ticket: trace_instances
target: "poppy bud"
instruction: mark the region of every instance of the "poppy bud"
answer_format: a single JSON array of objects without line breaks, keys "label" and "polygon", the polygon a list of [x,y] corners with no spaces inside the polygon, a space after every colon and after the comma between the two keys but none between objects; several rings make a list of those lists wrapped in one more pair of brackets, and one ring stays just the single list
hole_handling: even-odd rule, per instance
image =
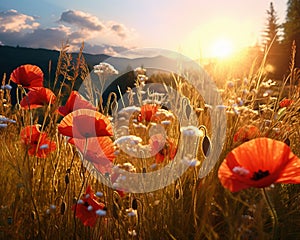
[{"label": "poppy bud", "polygon": [[210,152],[211,144],[209,137],[205,136],[203,139],[202,144],[202,149],[203,153],[205,156],[206,157],[208,156]]},{"label": "poppy bud", "polygon": [[61,215],[64,215],[66,207],[66,203],[63,201],[60,207],[60,211]]},{"label": "poppy bud", "polygon": [[7,220],[7,222],[10,226],[13,222],[13,218],[12,217],[8,217]]},{"label": "poppy bud", "polygon": [[135,197],[132,201],[132,209],[137,210],[138,206],[138,204],[136,199]]},{"label": "poppy bud", "polygon": [[35,220],[35,212],[33,210],[31,213],[31,219],[34,220]]},{"label": "poppy bud", "polygon": [[65,181],[66,185],[69,184],[69,175],[67,173],[65,176]]},{"label": "poppy bud", "polygon": [[287,137],[284,141],[284,143],[288,145],[289,147],[290,145],[290,139],[288,138]]}]

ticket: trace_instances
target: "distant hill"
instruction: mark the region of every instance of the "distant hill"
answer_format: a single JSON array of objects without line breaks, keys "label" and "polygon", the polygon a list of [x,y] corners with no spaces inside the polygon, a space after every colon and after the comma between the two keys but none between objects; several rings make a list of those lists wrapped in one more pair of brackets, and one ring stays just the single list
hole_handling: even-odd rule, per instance
[{"label": "distant hill", "polygon": [[[0,76],[2,76],[5,72],[9,78],[10,73],[17,67],[24,64],[33,64],[39,66],[44,73],[46,79],[47,77],[49,65],[49,61],[51,61],[52,68],[52,72],[55,72],[59,55],[59,51],[54,50],[42,49],[37,49],[21,47],[1,46],[0,44]],[[142,66],[152,68],[160,68],[168,71],[171,69],[176,70],[177,67],[183,67],[178,65],[178,61],[177,57],[167,56],[154,55],[150,57],[130,58],[111,57],[107,55],[103,54],[99,54],[95,55],[86,53],[83,54],[88,65],[91,69],[95,65],[106,60],[114,66],[118,70],[122,72],[126,69],[129,68],[133,69],[137,67]],[[195,63],[187,59],[183,59],[184,65],[191,67],[195,67]],[[73,52],[74,58],[75,58],[77,54]]]},{"label": "distant hill", "polygon": [[[199,66],[194,62],[171,52],[166,52],[158,55],[146,53],[146,57],[133,58],[117,57],[113,57],[103,54],[96,55],[84,53],[84,57],[88,65],[90,70],[92,70],[94,65],[98,64],[105,61],[113,65],[120,73],[117,79],[109,86],[103,96],[105,99],[110,91],[118,92],[118,86],[122,92],[126,91],[127,87],[134,87],[134,78],[132,70],[142,66],[148,69],[147,71],[150,75],[154,70],[154,72],[159,69],[168,72],[176,72],[181,68],[199,68]],[[25,64],[31,64],[39,66],[42,70],[44,72],[45,86],[48,86],[46,82],[53,81],[59,56],[59,51],[44,49],[37,49],[21,47],[0,46],[0,78],[2,79],[5,73],[7,82],[12,71],[19,66]],[[51,65],[50,80],[49,77],[49,63],[51,60]],[[15,102],[14,90],[12,93],[13,102]],[[74,60],[77,56],[77,53],[72,53]],[[13,87],[16,88],[15,84],[11,83]],[[77,85],[80,86],[81,82]]]},{"label": "distant hill", "polygon": [[[17,67],[24,64],[32,64],[36,65],[40,67],[44,73],[47,79],[48,70],[49,66],[49,61],[51,61],[52,67],[52,73],[55,72],[59,55],[59,51],[44,49],[36,49],[30,48],[20,47],[0,46],[0,75],[2,79],[3,74],[6,73],[8,78],[13,70]],[[87,61],[91,66],[96,64],[110,57],[107,55],[101,54],[97,55],[85,54],[84,55]]]}]

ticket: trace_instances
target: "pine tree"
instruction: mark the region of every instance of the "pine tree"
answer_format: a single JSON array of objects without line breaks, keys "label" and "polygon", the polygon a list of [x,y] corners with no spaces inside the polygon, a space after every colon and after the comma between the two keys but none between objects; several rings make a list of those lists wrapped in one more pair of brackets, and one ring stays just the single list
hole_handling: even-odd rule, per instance
[{"label": "pine tree", "polygon": [[300,0],[288,0],[287,6],[287,10],[286,21],[283,26],[284,26],[284,41],[288,48],[290,53],[292,47],[292,43],[295,42],[296,46],[295,66],[300,68]]},{"label": "pine tree", "polygon": [[280,42],[279,41],[279,31],[280,27],[278,23],[278,19],[276,11],[275,11],[273,3],[271,1],[269,10],[267,10],[267,16],[268,14],[266,28],[263,34],[263,39],[264,37],[263,44],[264,49],[270,48],[271,49],[269,50],[278,48]]},{"label": "pine tree", "polygon": [[287,12],[286,21],[284,24],[285,41],[290,43],[293,41],[300,43],[300,0],[288,0],[287,7]]},{"label": "pine tree", "polygon": [[262,44],[264,52],[264,57],[266,54],[266,66],[269,65],[270,67],[267,71],[270,77],[278,79],[281,79],[286,72],[287,67],[286,63],[286,59],[288,59],[287,52],[283,45],[281,41],[282,36],[280,35],[281,27],[278,23],[278,18],[273,3],[271,2],[268,10],[266,11],[267,15],[267,21],[266,25],[265,30],[262,36],[263,40]]}]

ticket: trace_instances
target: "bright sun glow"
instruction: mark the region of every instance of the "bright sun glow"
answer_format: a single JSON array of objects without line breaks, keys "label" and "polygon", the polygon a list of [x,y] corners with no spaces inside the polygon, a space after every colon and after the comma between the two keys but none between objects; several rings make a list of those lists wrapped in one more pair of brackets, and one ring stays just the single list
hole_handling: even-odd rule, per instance
[{"label": "bright sun glow", "polygon": [[234,48],[233,42],[228,39],[222,38],[220,38],[213,42],[211,46],[211,54],[210,52],[211,57],[216,58],[223,59],[229,57],[233,54]]}]

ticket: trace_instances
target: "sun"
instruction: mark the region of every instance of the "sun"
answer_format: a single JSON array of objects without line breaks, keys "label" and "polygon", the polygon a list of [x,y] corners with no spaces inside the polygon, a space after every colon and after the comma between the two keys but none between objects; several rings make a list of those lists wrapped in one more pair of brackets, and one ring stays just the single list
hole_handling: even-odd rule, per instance
[{"label": "sun", "polygon": [[211,57],[214,58],[222,59],[230,57],[233,54],[234,50],[234,45],[232,40],[225,38],[221,38],[212,42],[210,54]]}]

